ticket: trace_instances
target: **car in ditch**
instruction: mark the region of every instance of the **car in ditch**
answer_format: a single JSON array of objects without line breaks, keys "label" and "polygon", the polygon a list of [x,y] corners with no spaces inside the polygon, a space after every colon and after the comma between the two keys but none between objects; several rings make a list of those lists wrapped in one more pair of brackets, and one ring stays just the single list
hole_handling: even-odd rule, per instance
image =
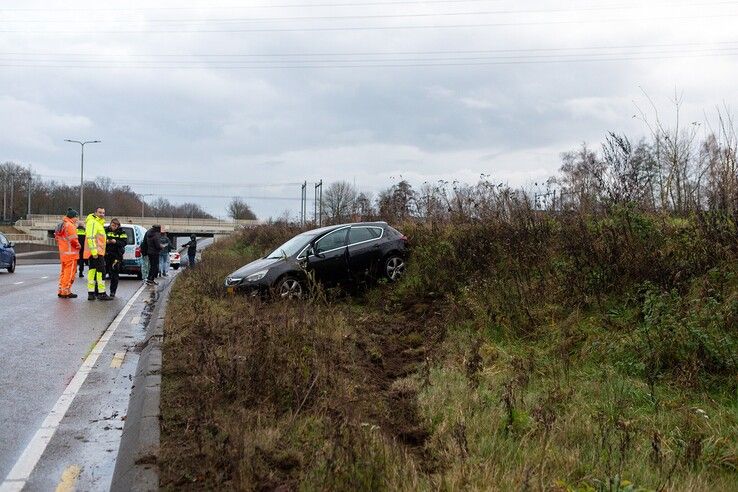
[{"label": "car in ditch", "polygon": [[407,237],[384,222],[363,222],[325,227],[304,232],[292,238],[264,257],[246,265],[226,277],[225,286],[230,293],[245,292],[254,294],[271,292],[282,298],[302,298],[309,292],[310,278],[328,287],[384,277],[390,281],[397,281],[405,271],[408,250]]}]

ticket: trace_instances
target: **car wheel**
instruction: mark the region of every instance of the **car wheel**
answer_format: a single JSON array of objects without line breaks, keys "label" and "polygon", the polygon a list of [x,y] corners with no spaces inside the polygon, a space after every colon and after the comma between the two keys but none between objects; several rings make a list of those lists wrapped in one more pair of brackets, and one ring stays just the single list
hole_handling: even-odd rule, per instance
[{"label": "car wheel", "polygon": [[177,270],[181,267],[180,266],[178,263],[177,265],[173,265],[173,269],[176,270]]},{"label": "car wheel", "polygon": [[11,262],[9,268],[8,266],[7,270],[9,273],[14,273],[16,265],[16,260],[14,257]]},{"label": "car wheel", "polygon": [[399,280],[405,271],[405,260],[401,256],[397,255],[390,255],[385,259],[384,266],[384,274],[387,278],[389,280],[393,282]]},{"label": "car wheel", "polygon": [[136,273],[136,277],[138,280],[142,280],[143,278],[143,276],[141,272],[137,272],[139,273]]},{"label": "car wheel", "polygon": [[276,294],[279,298],[286,299],[299,299],[304,298],[307,292],[302,282],[298,279],[288,275],[280,280],[276,288]]}]

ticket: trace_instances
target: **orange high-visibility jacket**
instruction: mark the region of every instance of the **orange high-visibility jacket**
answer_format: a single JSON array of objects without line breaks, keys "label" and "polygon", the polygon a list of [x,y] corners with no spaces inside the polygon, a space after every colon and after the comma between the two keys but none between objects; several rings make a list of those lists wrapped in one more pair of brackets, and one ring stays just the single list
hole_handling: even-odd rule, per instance
[{"label": "orange high-visibility jacket", "polygon": [[104,227],[105,223],[104,219],[100,218],[93,214],[89,214],[86,220],[86,238],[83,258],[87,259],[94,255],[96,255],[104,257],[106,249],[106,233]]},{"label": "orange high-visibility jacket", "polygon": [[57,227],[55,231],[55,238],[58,246],[61,262],[78,258],[81,246],[78,240],[76,220],[68,217],[64,217],[62,222]]}]

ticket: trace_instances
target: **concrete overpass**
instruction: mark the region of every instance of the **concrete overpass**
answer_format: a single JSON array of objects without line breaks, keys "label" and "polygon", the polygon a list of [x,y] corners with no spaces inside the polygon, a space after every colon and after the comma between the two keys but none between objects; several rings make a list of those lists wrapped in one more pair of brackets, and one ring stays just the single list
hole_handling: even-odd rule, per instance
[{"label": "concrete overpass", "polygon": [[[170,236],[179,237],[189,237],[192,233],[199,237],[212,237],[217,238],[229,235],[235,231],[247,227],[252,227],[259,224],[259,220],[235,220],[180,218],[158,217],[110,216],[105,218],[108,221],[115,217],[120,221],[122,225],[129,224],[140,225],[148,229],[155,224],[162,225],[167,231]],[[62,215],[31,215],[26,219],[17,221],[14,227],[24,234],[27,242],[37,242],[46,243],[51,238],[57,225],[62,219]]]}]

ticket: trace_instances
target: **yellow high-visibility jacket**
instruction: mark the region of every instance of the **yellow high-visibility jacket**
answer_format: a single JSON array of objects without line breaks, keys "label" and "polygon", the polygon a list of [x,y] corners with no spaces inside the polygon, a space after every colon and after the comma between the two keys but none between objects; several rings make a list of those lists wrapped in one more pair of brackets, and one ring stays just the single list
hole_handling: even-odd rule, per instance
[{"label": "yellow high-visibility jacket", "polygon": [[100,218],[93,214],[88,214],[86,221],[85,236],[86,238],[85,243],[84,258],[87,259],[93,255],[104,256],[106,249],[106,238],[105,223],[104,219]]}]

